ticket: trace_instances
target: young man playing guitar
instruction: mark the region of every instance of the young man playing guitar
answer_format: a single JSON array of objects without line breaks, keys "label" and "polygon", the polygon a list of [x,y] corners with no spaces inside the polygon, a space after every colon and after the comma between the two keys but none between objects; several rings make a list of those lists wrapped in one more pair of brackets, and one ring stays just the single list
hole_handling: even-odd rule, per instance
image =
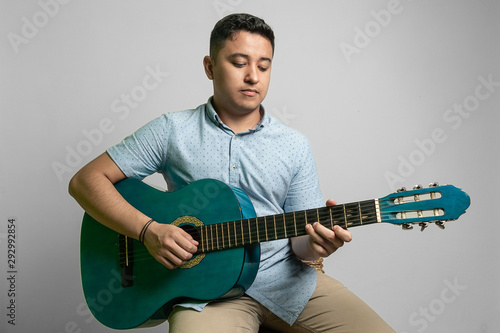
[{"label": "young man playing guitar", "polygon": [[[141,240],[155,259],[169,269],[175,269],[191,259],[200,244],[186,231],[174,225],[158,223],[129,204],[115,189],[114,184],[125,178],[143,178],[158,171],[164,175],[169,191],[175,191],[198,179],[213,178],[242,189],[250,198],[258,216],[321,207],[322,200],[315,162],[308,141],[300,134],[267,114],[261,104],[267,94],[274,52],[274,33],[262,19],[246,14],[234,14],[226,17],[217,23],[211,35],[210,54],[202,60],[207,77],[213,81],[213,96],[204,104],[195,109],[163,114],[82,168],[71,180],[69,190],[87,213],[104,225],[128,237]],[[307,235],[293,238],[262,243],[259,270],[253,283],[243,297],[209,303],[193,301],[175,307],[169,316],[170,332],[257,332],[261,325],[282,332],[394,332],[391,328],[370,308],[338,282],[306,265],[298,259],[311,260],[329,256],[345,243],[351,241],[351,233],[337,226],[332,230],[314,222],[306,226]],[[334,205],[334,200],[328,200],[326,205]]]}]

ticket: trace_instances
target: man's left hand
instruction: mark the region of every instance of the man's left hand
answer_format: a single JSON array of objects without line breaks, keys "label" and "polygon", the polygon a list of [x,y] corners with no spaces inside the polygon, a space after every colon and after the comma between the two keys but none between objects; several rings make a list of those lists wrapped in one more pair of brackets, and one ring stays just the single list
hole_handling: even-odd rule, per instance
[{"label": "man's left hand", "polygon": [[[310,244],[314,252],[321,257],[327,257],[333,253],[339,248],[343,246],[345,242],[350,242],[352,239],[352,235],[349,230],[345,230],[339,226],[334,226],[333,230],[323,226],[318,222],[306,225],[306,230],[310,237],[309,238]],[[334,200],[329,199],[326,203],[327,206],[333,206],[337,204]]]}]

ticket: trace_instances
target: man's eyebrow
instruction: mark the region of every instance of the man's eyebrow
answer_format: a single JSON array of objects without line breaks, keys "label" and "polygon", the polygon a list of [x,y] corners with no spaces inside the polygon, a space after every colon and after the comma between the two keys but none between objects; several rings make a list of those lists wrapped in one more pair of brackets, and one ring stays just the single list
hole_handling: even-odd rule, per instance
[{"label": "man's eyebrow", "polygon": [[[250,57],[247,54],[239,53],[235,53],[229,56],[232,58],[241,57],[247,59],[247,61]],[[272,61],[272,59],[267,57],[262,57],[258,60],[263,61],[273,62]]]}]

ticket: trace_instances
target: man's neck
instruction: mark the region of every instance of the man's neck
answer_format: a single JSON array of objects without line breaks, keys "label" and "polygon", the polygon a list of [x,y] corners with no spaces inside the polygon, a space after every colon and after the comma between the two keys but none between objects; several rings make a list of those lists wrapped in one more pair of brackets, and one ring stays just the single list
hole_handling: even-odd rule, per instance
[{"label": "man's neck", "polygon": [[260,121],[262,116],[260,108],[255,111],[248,114],[242,115],[234,115],[216,111],[220,119],[224,124],[230,128],[236,133],[240,133],[245,132],[251,129],[255,128]]},{"label": "man's neck", "polygon": [[217,105],[216,101],[212,99],[211,103],[220,120],[227,126],[232,129],[236,133],[240,133],[245,132],[256,127],[261,120],[263,116],[264,111],[260,104],[255,110],[246,112],[232,112],[231,110],[227,110]]}]

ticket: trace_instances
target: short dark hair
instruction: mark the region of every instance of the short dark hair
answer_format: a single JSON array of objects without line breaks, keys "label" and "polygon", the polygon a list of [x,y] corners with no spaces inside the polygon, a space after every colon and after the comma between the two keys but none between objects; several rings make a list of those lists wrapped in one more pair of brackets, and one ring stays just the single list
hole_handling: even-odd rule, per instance
[{"label": "short dark hair", "polygon": [[233,37],[236,32],[245,31],[258,34],[268,39],[271,44],[273,53],[274,55],[274,33],[270,26],[262,19],[249,14],[241,13],[236,14],[231,14],[226,16],[217,22],[212,31],[210,38],[210,56],[215,60],[217,55],[221,48],[223,48],[227,39]]}]

